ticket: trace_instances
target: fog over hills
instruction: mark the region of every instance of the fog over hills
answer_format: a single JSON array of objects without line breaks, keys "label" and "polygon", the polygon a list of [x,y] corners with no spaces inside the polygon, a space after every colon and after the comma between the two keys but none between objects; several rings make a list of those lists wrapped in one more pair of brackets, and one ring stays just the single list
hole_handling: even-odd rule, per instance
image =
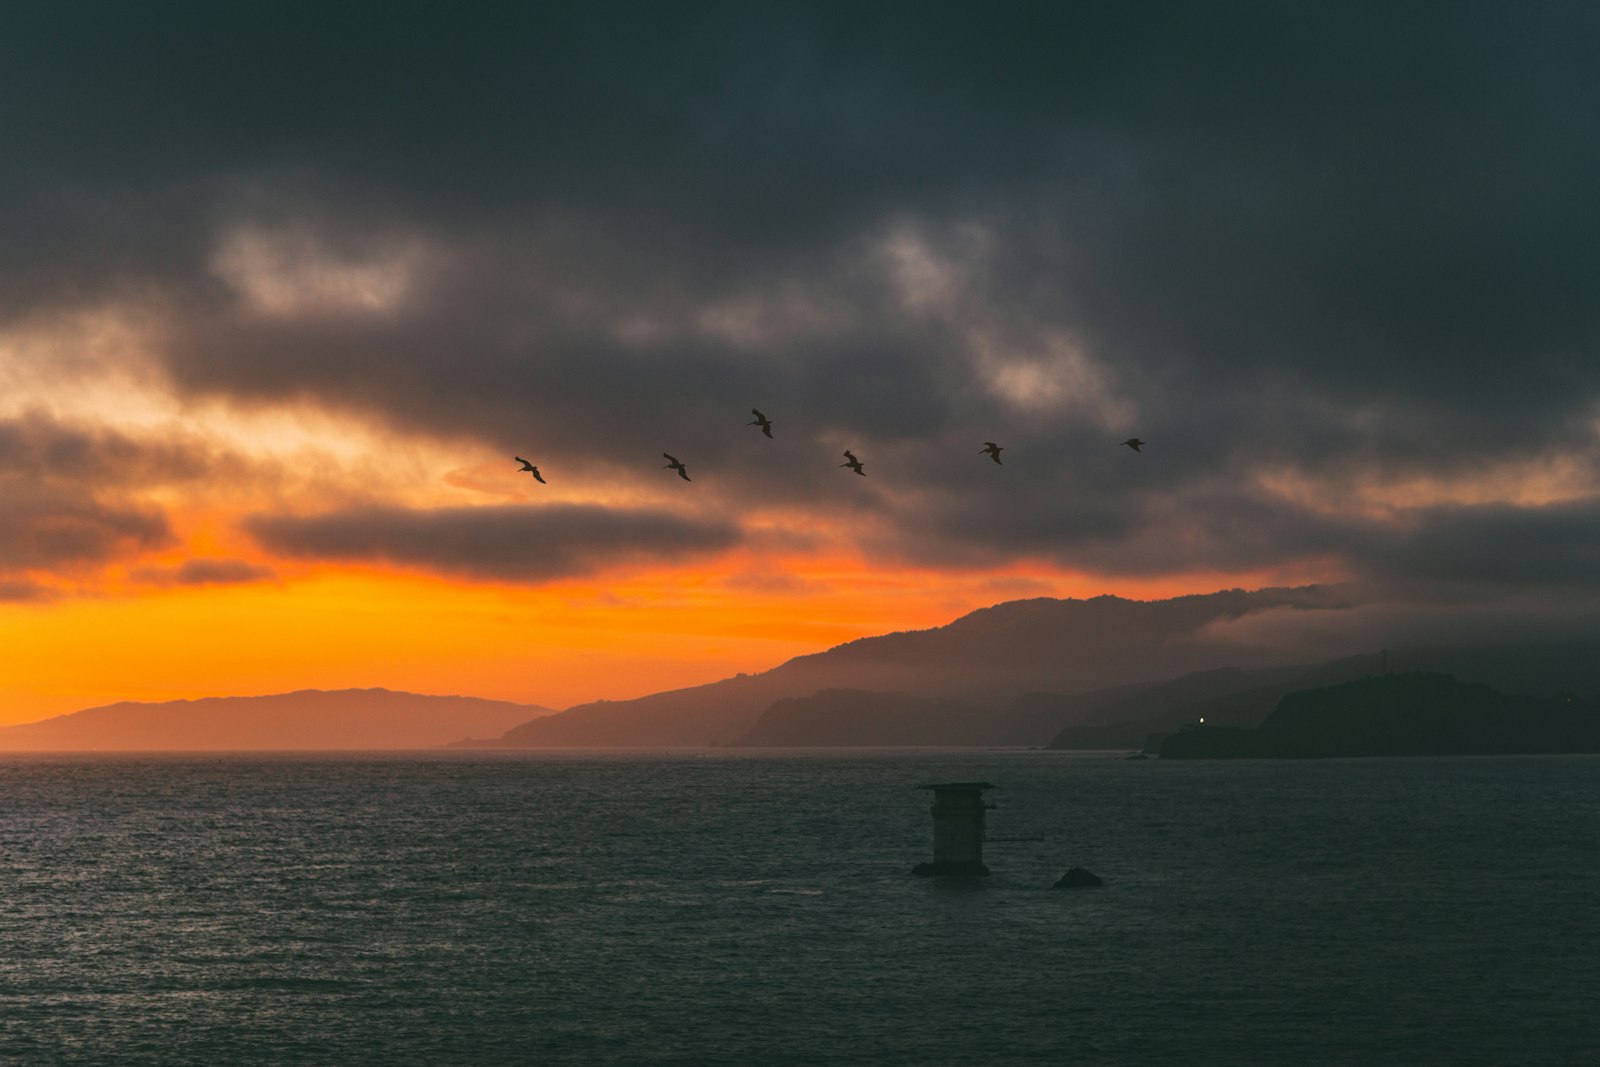
[{"label": "fog over hills", "polygon": [[[1103,596],[1085,600],[1041,598],[1004,603],[970,613],[943,627],[865,638],[786,662],[773,670],[625,701],[588,703],[526,723],[479,747],[779,745],[924,745],[983,744],[1070,747],[1139,747],[1148,734],[1171,730],[1195,717],[1253,727],[1289,692],[1377,674],[1385,669],[1446,671],[1514,693],[1600,692],[1600,642],[1589,619],[1527,621],[1429,605],[1414,610],[1361,598],[1348,589],[1311,586],[1211,593],[1150,602]],[[1407,640],[1381,655],[1378,644],[1391,636]]]},{"label": "fog over hills", "polygon": [[[741,740],[776,701],[808,697],[822,690],[860,690],[966,703],[1006,720],[1001,708],[1027,693],[1042,692],[1076,694],[1168,679],[1221,664],[1256,668],[1292,662],[1292,652],[1263,644],[1244,646],[1211,637],[1208,626],[1275,610],[1336,610],[1342,603],[1334,591],[1315,586],[1252,591],[1234,590],[1155,601],[1137,601],[1107,595],[1086,600],[1041,598],[1004,603],[972,612],[943,627],[865,638],[786,662],[773,670],[624,701],[587,703],[519,726],[491,745],[512,747],[723,745]],[[1057,727],[1049,725],[1027,740],[1010,733],[1004,743],[1046,743]]]},{"label": "fog over hills", "polygon": [[155,703],[121,702],[0,730],[0,751],[75,751],[373,750],[434,748],[468,736],[493,736],[534,716],[552,713],[541,706],[458,696],[429,696],[376,688],[333,691],[309,690],[266,696],[220,697]]}]

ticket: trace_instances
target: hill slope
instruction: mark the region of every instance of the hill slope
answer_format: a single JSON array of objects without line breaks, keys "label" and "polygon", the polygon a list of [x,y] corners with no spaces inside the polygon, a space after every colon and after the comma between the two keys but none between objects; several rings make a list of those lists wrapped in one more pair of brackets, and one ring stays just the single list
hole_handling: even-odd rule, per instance
[{"label": "hill slope", "polygon": [[733,743],[740,746],[854,746],[981,745],[994,743],[990,717],[961,702],[861,690],[827,689],[808,697],[779,700],[765,711],[751,730]]},{"label": "hill slope", "polygon": [[[764,673],[624,701],[587,703],[519,726],[488,746],[513,747],[712,745],[731,743],[746,734],[773,703],[832,689],[865,690],[963,702],[995,710],[1028,692],[1045,691],[1074,693],[1166,679],[1217,665],[1220,653],[1202,634],[1208,624],[1278,607],[1328,607],[1329,596],[1315,586],[1296,589],[1235,590],[1149,602],[1106,596],[1085,600],[1043,598],[1010,602],[975,611],[940,628],[860,639],[817,654],[799,657]],[[1271,653],[1232,649],[1227,661],[1255,667],[1275,662]],[[1042,744],[1050,737],[1047,731],[1027,743]]]},{"label": "hill slope", "polygon": [[[1377,653],[1340,658],[1320,665],[1245,671],[1225,669],[1202,672],[1155,686],[1100,708],[1094,715],[1062,728],[1050,743],[1051,748],[1131,748],[1159,742],[1159,736],[1203,719],[1209,726],[1250,728],[1262,724],[1288,694],[1381,675],[1384,662]],[[1405,648],[1391,652],[1391,659],[1406,664],[1410,670],[1452,675],[1469,682],[1486,684],[1504,692],[1545,696],[1558,690],[1600,693],[1600,648],[1591,643],[1509,643],[1498,645],[1470,644]]]},{"label": "hill slope", "polygon": [[1259,728],[1191,727],[1168,737],[1159,750],[1162,758],[1304,758],[1600,752],[1600,704],[1567,695],[1556,697],[1507,696],[1482,683],[1464,683],[1447,674],[1416,672],[1370,678],[1287,694]]},{"label": "hill slope", "polygon": [[1086,721],[1065,726],[1048,743],[1052,749],[1137,748],[1144,746],[1150,735],[1171,732],[1183,725],[1203,719],[1212,725],[1252,727],[1266,719],[1284,695],[1299,689],[1362,677],[1378,670],[1378,655],[1347,657],[1324,665],[1270,668],[1248,671],[1228,667],[1199,672],[1153,686],[1104,707]]}]

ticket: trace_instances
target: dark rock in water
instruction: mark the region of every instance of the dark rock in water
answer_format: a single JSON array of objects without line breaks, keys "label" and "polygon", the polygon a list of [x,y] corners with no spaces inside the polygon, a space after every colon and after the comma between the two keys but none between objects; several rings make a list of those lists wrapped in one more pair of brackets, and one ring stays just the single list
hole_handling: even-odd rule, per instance
[{"label": "dark rock in water", "polygon": [[986,876],[991,873],[985,864],[975,861],[936,861],[916,864],[911,873],[920,876]]},{"label": "dark rock in water", "polygon": [[1104,884],[1101,878],[1084,868],[1076,867],[1070,869],[1054,884],[1054,888],[1077,888],[1098,887]]}]

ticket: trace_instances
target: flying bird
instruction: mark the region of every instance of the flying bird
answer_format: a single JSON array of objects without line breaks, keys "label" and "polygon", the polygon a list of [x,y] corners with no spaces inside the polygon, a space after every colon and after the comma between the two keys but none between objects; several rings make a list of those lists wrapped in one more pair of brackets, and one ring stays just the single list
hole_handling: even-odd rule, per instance
[{"label": "flying bird", "polygon": [[685,465],[670,454],[662,453],[663,457],[669,461],[662,469],[674,469],[683,480],[687,481],[691,480],[687,472]]},{"label": "flying bird", "polygon": [[864,471],[862,462],[858,460],[851,451],[847,450],[842,453],[847,458],[847,462],[839,465],[841,467],[847,467],[853,470],[856,474],[864,476]]},{"label": "flying bird", "polygon": [[996,464],[1001,464],[1000,454],[1004,448],[993,442],[985,442],[985,448],[980,450],[980,454],[988,454]]},{"label": "flying bird", "polygon": [[1137,452],[1140,451],[1145,442],[1137,438],[1131,438],[1121,443]]},{"label": "flying bird", "polygon": [[513,457],[516,461],[522,464],[518,471],[525,471],[531,473],[534,479],[542,484],[547,484],[536,466],[529,461],[520,457]]},{"label": "flying bird", "polygon": [[754,420],[746,425],[759,426],[761,430],[769,439],[773,437],[771,429],[773,423],[757,409],[751,409],[752,413],[757,417]]}]

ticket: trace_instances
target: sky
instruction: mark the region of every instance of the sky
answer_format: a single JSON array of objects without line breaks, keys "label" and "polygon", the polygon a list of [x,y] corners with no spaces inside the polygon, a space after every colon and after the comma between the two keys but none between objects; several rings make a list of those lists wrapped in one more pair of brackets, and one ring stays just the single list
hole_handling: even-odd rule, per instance
[{"label": "sky", "polygon": [[[1029,596],[1168,596],[1238,586],[1337,583],[1366,619],[1600,620],[1600,8],[1585,3],[415,4],[19,3],[0,10],[0,724],[102,703],[367,685],[563,705],[709,681],[868,634],[936,625],[983,605]],[[754,407],[774,422],[770,441],[748,424]],[[839,466],[847,448],[865,462],[865,478]]]}]

